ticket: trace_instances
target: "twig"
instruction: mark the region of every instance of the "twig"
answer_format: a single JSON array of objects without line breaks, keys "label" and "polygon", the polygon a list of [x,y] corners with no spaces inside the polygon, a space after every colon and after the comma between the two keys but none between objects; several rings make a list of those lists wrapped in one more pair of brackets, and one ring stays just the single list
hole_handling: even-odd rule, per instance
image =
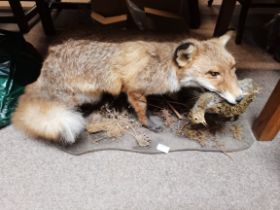
[{"label": "twig", "polygon": [[219,148],[221,152],[232,160],[233,160],[232,156],[228,153],[223,150],[224,149]]},{"label": "twig", "polygon": [[143,103],[145,103],[149,106],[151,106],[159,109],[163,109],[163,107],[158,106],[147,102],[139,99],[136,99],[139,101]]},{"label": "twig", "polygon": [[[187,107],[187,105],[182,103],[170,100],[168,100],[164,98],[164,100],[172,104],[175,104],[180,105],[186,107]],[[162,101],[162,99],[157,98],[153,98],[150,100]]]},{"label": "twig", "polygon": [[179,120],[182,120],[184,117],[173,107],[175,106],[172,106],[169,102],[165,100],[165,101],[170,108],[176,115]]},{"label": "twig", "polygon": [[216,146],[220,151],[221,152],[232,160],[233,160],[232,156],[223,149],[223,145],[219,145],[217,141],[217,139],[216,139],[212,141],[216,143]]}]

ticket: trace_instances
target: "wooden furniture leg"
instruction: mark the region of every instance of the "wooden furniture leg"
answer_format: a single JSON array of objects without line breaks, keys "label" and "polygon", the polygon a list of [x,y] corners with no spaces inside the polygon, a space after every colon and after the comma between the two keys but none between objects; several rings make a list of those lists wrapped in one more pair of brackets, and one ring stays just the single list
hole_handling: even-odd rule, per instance
[{"label": "wooden furniture leg", "polygon": [[236,41],[235,39],[236,44],[241,44],[243,36],[244,30],[245,25],[248,12],[251,5],[251,0],[246,0],[241,7],[241,9],[239,19],[238,28],[237,26]]},{"label": "wooden furniture leg", "polygon": [[25,17],[24,11],[19,0],[9,0],[9,3],[14,16],[19,28],[22,33],[27,33],[29,31],[29,27]]},{"label": "wooden furniture leg", "polygon": [[253,131],[257,139],[263,141],[268,141],[273,139],[277,134],[280,128],[280,81],[279,79],[278,83],[275,88],[267,102],[258,118],[255,121],[253,125]]},{"label": "wooden furniture leg", "polygon": [[208,7],[211,7],[212,5],[214,0],[208,0]]},{"label": "wooden furniture leg", "polygon": [[219,13],[219,15],[216,24],[214,32],[214,36],[220,36],[224,34],[228,29],[228,27],[230,23],[235,7],[236,1],[238,0],[223,0]]},{"label": "wooden furniture leg", "polygon": [[196,29],[200,27],[201,22],[200,15],[199,4],[198,0],[188,0],[189,2],[189,6],[190,22],[190,27]]},{"label": "wooden furniture leg", "polygon": [[43,28],[46,35],[53,35],[55,34],[55,30],[51,15],[50,9],[47,2],[44,0],[36,0],[36,5],[38,9],[38,13],[39,13]]},{"label": "wooden furniture leg", "polygon": [[200,27],[201,21],[200,15],[199,4],[198,0],[181,0],[180,15],[181,15],[185,18],[188,23],[190,27],[191,28],[195,29]]}]

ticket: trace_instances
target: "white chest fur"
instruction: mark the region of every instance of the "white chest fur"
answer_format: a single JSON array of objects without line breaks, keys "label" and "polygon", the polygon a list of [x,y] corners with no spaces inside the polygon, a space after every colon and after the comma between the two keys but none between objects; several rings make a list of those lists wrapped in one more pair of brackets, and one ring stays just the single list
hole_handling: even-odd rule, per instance
[{"label": "white chest fur", "polygon": [[169,72],[168,79],[168,83],[170,91],[171,92],[175,92],[179,90],[180,88],[179,82],[176,74],[176,70],[175,69],[171,69]]}]

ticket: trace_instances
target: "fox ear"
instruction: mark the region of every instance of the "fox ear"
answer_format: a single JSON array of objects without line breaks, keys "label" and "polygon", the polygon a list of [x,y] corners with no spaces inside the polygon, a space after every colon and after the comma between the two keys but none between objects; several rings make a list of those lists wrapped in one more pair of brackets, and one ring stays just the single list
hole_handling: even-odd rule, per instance
[{"label": "fox ear", "polygon": [[227,32],[227,33],[223,35],[218,38],[220,42],[223,46],[225,46],[231,38],[233,34],[233,33],[234,32],[231,31]]},{"label": "fox ear", "polygon": [[187,42],[185,43],[181,43],[183,44],[179,45],[175,51],[174,56],[174,60],[176,64],[180,67],[184,67],[192,58],[196,49],[195,45],[193,43]]}]

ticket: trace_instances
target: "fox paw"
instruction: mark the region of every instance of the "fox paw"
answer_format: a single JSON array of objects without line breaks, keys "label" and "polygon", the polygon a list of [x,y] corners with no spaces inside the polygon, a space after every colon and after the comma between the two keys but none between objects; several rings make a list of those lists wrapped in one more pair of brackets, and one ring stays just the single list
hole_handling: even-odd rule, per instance
[{"label": "fox paw", "polygon": [[152,121],[150,119],[146,125],[142,125],[145,127],[154,132],[160,132],[162,130],[162,126],[158,124],[156,124]]}]

